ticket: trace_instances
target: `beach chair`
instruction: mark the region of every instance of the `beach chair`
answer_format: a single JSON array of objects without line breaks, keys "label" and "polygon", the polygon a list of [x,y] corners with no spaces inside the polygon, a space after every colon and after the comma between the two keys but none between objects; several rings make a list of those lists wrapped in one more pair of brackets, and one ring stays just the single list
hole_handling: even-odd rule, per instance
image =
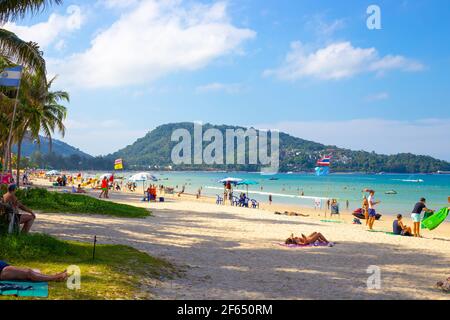
[{"label": "beach chair", "polygon": [[216,204],[218,205],[222,205],[224,200],[223,199],[220,195],[217,195]]},{"label": "beach chair", "polygon": [[338,215],[340,219],[340,215],[339,204],[334,204],[330,206],[331,210],[331,213],[330,211],[331,218],[334,215]]},{"label": "beach chair", "polygon": [[240,206],[240,199],[238,197],[234,196],[233,195],[231,202],[232,206]]},{"label": "beach chair", "polygon": [[259,202],[254,199],[252,199],[251,198],[252,208],[257,209],[259,209]]},{"label": "beach chair", "polygon": [[0,225],[10,234],[18,234],[20,231],[20,216],[18,210],[13,208],[12,206],[6,203],[0,203]]}]

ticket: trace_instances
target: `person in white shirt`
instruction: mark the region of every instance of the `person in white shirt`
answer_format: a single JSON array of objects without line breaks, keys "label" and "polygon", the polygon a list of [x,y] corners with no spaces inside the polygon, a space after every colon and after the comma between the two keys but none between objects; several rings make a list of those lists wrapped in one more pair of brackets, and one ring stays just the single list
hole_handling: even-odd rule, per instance
[{"label": "person in white shirt", "polygon": [[369,228],[369,230],[373,230],[373,226],[376,219],[376,213],[375,206],[380,203],[380,201],[376,201],[375,198],[375,192],[374,190],[370,190],[369,196],[367,200],[368,200],[368,204],[369,208],[368,210],[369,216],[368,224]]}]

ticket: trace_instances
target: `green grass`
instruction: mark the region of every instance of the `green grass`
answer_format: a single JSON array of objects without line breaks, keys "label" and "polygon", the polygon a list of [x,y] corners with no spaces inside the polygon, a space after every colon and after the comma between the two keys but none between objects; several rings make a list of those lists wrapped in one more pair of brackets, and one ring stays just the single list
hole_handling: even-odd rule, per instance
[{"label": "green grass", "polygon": [[137,218],[144,218],[151,215],[150,211],[146,209],[123,204],[119,204],[112,202],[100,200],[86,195],[65,193],[51,192],[44,189],[32,189],[28,190],[21,190],[17,191],[17,196],[22,203],[33,210],[50,213],[68,213],[91,214],[105,215],[118,217]]},{"label": "green grass", "polygon": [[[69,241],[62,241],[44,234],[31,234],[18,236],[0,236],[0,257],[11,265],[24,267],[37,268],[46,273],[55,273],[63,271],[71,265],[78,265],[81,270],[81,290],[68,290],[65,283],[49,283],[49,299],[101,299],[152,299],[151,288],[158,280],[172,278],[176,273],[174,267],[167,262],[153,257],[127,246],[115,245],[96,245],[96,259],[92,261],[92,244]],[[17,299],[15,298],[1,296],[1,299]]]}]

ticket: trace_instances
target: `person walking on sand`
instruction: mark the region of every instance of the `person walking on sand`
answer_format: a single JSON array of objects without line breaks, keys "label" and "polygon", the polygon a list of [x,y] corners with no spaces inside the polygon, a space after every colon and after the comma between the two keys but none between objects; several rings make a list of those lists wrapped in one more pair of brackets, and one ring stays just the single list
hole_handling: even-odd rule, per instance
[{"label": "person walking on sand", "polygon": [[272,196],[270,193],[269,198],[269,205],[272,205]]},{"label": "person walking on sand", "polygon": [[369,217],[368,224],[369,230],[373,230],[373,226],[376,219],[376,213],[375,206],[380,203],[380,201],[376,201],[375,198],[375,191],[370,189],[369,196],[367,199],[368,203],[368,213]]},{"label": "person walking on sand", "polygon": [[101,182],[101,190],[102,190],[99,196],[99,198],[102,198],[102,195],[105,198],[109,198],[108,195],[108,179],[104,176]]},{"label": "person walking on sand", "polygon": [[426,205],[426,200],[425,198],[421,198],[418,203],[416,203],[412,212],[411,217],[413,221],[413,226],[414,224],[413,231],[414,237],[421,237],[420,233],[421,215],[422,212],[434,212],[434,211],[427,208]]}]

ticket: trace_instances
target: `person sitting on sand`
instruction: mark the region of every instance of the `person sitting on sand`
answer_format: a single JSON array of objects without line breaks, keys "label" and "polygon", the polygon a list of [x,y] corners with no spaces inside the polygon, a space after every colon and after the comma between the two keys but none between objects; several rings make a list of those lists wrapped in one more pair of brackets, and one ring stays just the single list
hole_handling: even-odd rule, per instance
[{"label": "person sitting on sand", "polygon": [[393,233],[397,235],[408,236],[412,236],[412,232],[411,227],[407,227],[407,226],[403,224],[402,219],[403,218],[401,214],[398,214],[396,220],[394,220],[393,225]]},{"label": "person sitting on sand", "polygon": [[85,194],[86,192],[83,188],[82,190],[81,184],[78,184],[78,186],[76,192],[76,193],[81,194]]},{"label": "person sitting on sand", "polygon": [[13,209],[18,211],[19,209],[26,212],[26,214],[19,214],[20,218],[19,223],[23,225],[22,233],[28,233],[30,230],[36,218],[36,216],[33,211],[22,204],[17,198],[15,194],[18,187],[14,184],[8,186],[7,193],[3,195],[3,202],[10,205]]},{"label": "person sitting on sand", "polygon": [[38,282],[61,281],[65,281],[68,277],[67,271],[62,272],[54,275],[46,275],[42,273],[38,270],[34,270],[27,268],[20,268],[13,266],[11,266],[4,261],[0,261],[0,281],[27,281]]},{"label": "person sitting on sand", "polygon": [[313,233],[307,237],[306,237],[303,233],[301,237],[294,237],[294,234],[290,235],[292,236],[286,240],[285,244],[303,245],[307,245],[314,244],[317,242],[325,244],[329,244],[330,242],[320,233],[315,232]]}]

